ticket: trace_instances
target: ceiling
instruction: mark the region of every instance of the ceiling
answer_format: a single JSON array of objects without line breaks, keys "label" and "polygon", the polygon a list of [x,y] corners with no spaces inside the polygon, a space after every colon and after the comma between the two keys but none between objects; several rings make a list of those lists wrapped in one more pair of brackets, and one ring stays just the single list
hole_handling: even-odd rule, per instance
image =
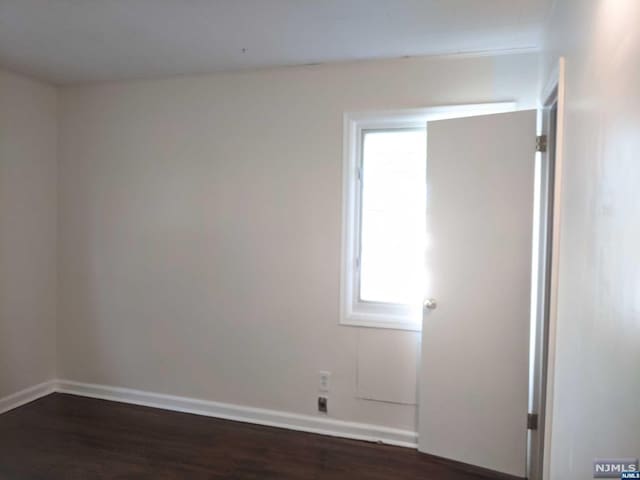
[{"label": "ceiling", "polygon": [[497,50],[530,49],[539,47],[541,28],[552,0],[0,0],[0,66],[60,84],[66,84],[257,68],[312,63]]}]

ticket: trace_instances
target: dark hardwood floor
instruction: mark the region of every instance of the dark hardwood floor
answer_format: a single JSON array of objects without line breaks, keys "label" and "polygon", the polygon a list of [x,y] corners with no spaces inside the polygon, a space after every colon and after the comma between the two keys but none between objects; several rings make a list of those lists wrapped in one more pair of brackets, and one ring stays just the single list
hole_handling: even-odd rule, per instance
[{"label": "dark hardwood floor", "polygon": [[0,479],[195,479],[270,480],[310,479],[323,480],[352,479],[393,480],[473,480],[485,478],[466,471],[464,467],[447,465],[413,450],[272,428],[62,394],[53,394],[0,416]]}]

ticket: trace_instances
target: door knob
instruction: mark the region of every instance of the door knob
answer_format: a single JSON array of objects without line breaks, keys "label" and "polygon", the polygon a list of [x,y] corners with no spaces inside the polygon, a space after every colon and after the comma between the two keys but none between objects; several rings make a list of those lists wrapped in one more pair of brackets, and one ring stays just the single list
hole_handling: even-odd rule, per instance
[{"label": "door knob", "polygon": [[425,309],[433,310],[437,308],[437,304],[436,300],[432,298],[429,298],[424,301],[423,305]]}]

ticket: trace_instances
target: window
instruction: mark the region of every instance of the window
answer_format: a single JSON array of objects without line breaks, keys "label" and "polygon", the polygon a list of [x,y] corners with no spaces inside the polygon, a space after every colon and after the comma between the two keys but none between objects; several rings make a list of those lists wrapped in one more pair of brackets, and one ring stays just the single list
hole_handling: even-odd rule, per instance
[{"label": "window", "polygon": [[421,319],[421,306],[424,293],[424,252],[426,201],[426,123],[395,118],[389,118],[376,121],[354,121],[350,130],[353,150],[348,161],[349,167],[346,173],[351,204],[346,227],[349,233],[345,239],[349,260],[343,276],[343,314],[341,322],[346,324],[418,330]]},{"label": "window", "polygon": [[516,109],[513,103],[445,107],[382,113],[346,114],[344,134],[343,240],[340,323],[346,325],[413,330],[420,330],[422,321],[422,302],[428,286],[425,264],[427,190],[426,153],[427,136],[426,121],[509,111]]},{"label": "window", "polygon": [[399,128],[363,130],[362,135],[360,231],[360,246],[358,258],[356,262],[359,267],[358,284],[358,297],[360,301],[404,305],[420,304],[423,295],[424,273],[423,261],[425,224],[426,182],[426,128]]}]

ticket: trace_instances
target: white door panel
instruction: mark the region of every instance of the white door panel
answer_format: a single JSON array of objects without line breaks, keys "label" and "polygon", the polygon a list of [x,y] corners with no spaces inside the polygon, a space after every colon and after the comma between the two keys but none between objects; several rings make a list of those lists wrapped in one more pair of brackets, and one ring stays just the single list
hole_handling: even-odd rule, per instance
[{"label": "white door panel", "polygon": [[427,219],[429,242],[426,260],[429,282],[427,295],[436,299],[438,308],[425,311],[422,338],[419,413],[419,450],[428,453],[522,477],[525,475],[530,305],[532,219],[535,146],[535,111],[519,112],[428,122],[427,175],[428,190]]}]

